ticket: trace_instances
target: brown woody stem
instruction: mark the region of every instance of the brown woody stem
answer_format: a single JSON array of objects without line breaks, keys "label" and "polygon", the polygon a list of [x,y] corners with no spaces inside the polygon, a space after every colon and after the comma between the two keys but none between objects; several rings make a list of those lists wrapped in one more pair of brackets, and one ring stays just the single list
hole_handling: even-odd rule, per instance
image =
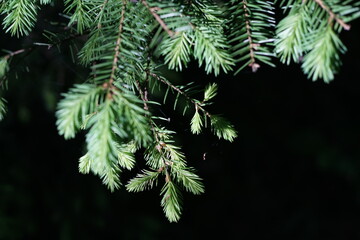
[{"label": "brown woody stem", "polygon": [[337,15],[327,6],[326,5],[322,0],[314,0],[315,2],[329,14],[329,22],[332,22],[335,18],[335,21],[339,23],[345,30],[350,30],[351,26],[348,24],[347,24]]}]

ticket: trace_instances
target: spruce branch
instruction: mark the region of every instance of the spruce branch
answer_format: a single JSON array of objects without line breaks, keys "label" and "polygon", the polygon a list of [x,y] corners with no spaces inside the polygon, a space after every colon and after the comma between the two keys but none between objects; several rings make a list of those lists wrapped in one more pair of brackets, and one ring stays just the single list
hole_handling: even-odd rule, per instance
[{"label": "spruce branch", "polygon": [[276,66],[272,63],[272,59],[275,55],[273,51],[274,34],[273,29],[275,25],[273,1],[251,0],[231,0],[228,4],[228,11],[227,29],[229,41],[231,44],[231,54],[237,63],[241,63],[241,65],[235,73],[236,74],[243,70],[246,67],[250,67],[253,72],[256,72],[259,68],[261,63],[274,67]]},{"label": "spruce branch", "polygon": [[332,22],[335,18],[335,21],[341,25],[345,30],[350,30],[351,26],[350,25],[345,23],[342,19],[331,10],[330,7],[327,6],[323,0],[312,0],[314,1],[323,9],[329,14],[329,23],[333,23]]},{"label": "spruce branch", "polygon": [[122,37],[121,39],[123,28],[124,19],[126,6],[127,1],[125,0],[123,0],[123,5],[122,7],[120,20],[119,24],[117,40],[116,39],[115,53],[113,59],[112,67],[111,72],[109,83],[111,85],[112,85],[115,79],[115,73],[117,69],[118,65],[117,67],[118,58],[120,54],[120,48]]},{"label": "spruce branch", "polygon": [[99,30],[101,27],[102,17],[104,16],[104,12],[105,8],[108,3],[109,0],[104,0],[104,1],[100,7],[100,11],[98,15],[97,15],[95,20],[98,22],[97,27]]},{"label": "spruce branch", "polygon": [[306,35],[309,34],[308,22],[307,19],[309,19],[307,5],[303,4],[299,6],[294,6],[290,11],[288,15],[278,23],[276,31],[277,37],[275,44],[276,45],[275,50],[282,63],[289,65],[292,59],[296,63],[301,60],[305,51],[304,46],[304,40]]},{"label": "spruce branch", "polygon": [[312,48],[304,57],[302,65],[302,68],[305,74],[314,81],[320,78],[324,79],[324,82],[328,83],[334,79],[334,75],[338,70],[341,63],[339,60],[340,57],[338,53],[345,52],[346,48],[345,47],[338,36],[334,31],[331,25],[328,25],[311,39],[312,41]]},{"label": "spruce branch", "polygon": [[177,222],[180,218],[181,213],[182,209],[181,207],[182,197],[181,193],[178,188],[176,184],[171,181],[167,181],[163,187],[161,191],[161,195],[163,195],[163,197],[161,201],[161,205],[167,218],[168,218],[170,222]]},{"label": "spruce branch", "polygon": [[222,138],[230,142],[233,142],[237,136],[237,132],[232,124],[224,118],[218,115],[213,115],[211,119],[211,124],[212,130],[217,136],[220,140]]},{"label": "spruce branch", "polygon": [[[156,147],[155,147],[162,155],[162,147],[163,143],[160,139],[159,132],[158,134],[157,128],[154,122],[150,117],[148,120],[150,124],[151,128],[151,130],[156,141]],[[149,108],[147,102],[149,101],[148,99],[147,90],[146,86],[143,90],[142,88],[139,81],[136,81],[136,85],[144,105],[144,109],[149,112]],[[166,163],[167,162],[163,161],[165,167],[166,164]],[[146,73],[147,77],[149,76],[147,71]]]},{"label": "spruce branch", "polygon": [[89,120],[90,129],[86,137],[88,153],[89,158],[92,160],[91,169],[94,173],[98,175],[103,179],[103,183],[112,191],[120,187],[121,183],[120,184],[119,174],[120,170],[117,164],[117,151],[116,136],[113,129],[116,129],[116,123],[114,120],[116,112],[114,101],[107,98],[99,107],[97,114]]},{"label": "spruce branch", "polygon": [[257,62],[256,62],[254,50],[260,45],[254,43],[252,37],[250,22],[249,15],[250,14],[249,10],[247,6],[247,2],[248,1],[244,0],[241,2],[243,3],[244,13],[245,26],[247,35],[248,45],[249,43],[250,61],[248,65],[249,66],[250,66],[253,72],[256,72],[260,66]]},{"label": "spruce branch", "polygon": [[160,176],[160,171],[153,171],[143,170],[142,173],[137,174],[135,178],[131,179],[126,186],[126,189],[130,192],[138,192],[150,189],[157,185],[159,174]]},{"label": "spruce branch", "polygon": [[125,169],[130,170],[135,166],[135,162],[136,162],[134,154],[135,153],[137,149],[136,145],[133,141],[126,144],[121,144],[123,145],[118,146],[118,162],[121,167]]},{"label": "spruce branch", "polygon": [[196,101],[183,91],[182,90],[165,79],[152,72],[148,73],[153,77],[159,81],[163,83],[185,97],[187,100],[193,104],[194,104],[195,108],[201,110],[204,114],[210,118],[211,118],[211,114],[202,107],[200,103]]},{"label": "spruce branch", "polygon": [[150,7],[146,1],[145,0],[141,0],[141,2],[149,11],[154,17],[156,20],[160,25],[167,33],[170,37],[173,37],[175,34],[176,33],[171,30],[170,30],[166,23],[162,20],[160,16],[156,13],[160,8],[156,7]]},{"label": "spruce branch", "polygon": [[[275,52],[282,63],[288,64],[292,62],[300,63],[303,72],[314,81],[320,78],[330,83],[341,66],[341,54],[347,50],[340,38],[341,30],[350,30],[350,23],[360,16],[360,0],[279,0],[285,16],[279,23],[275,22],[274,0],[231,0],[220,7],[217,3],[226,1],[198,0],[65,0],[64,18],[48,29],[59,29],[54,32],[44,31],[49,43],[35,42],[28,44],[37,34],[22,40],[28,45],[17,50],[6,52],[0,58],[0,88],[8,77],[12,58],[16,59],[42,47],[50,49],[70,40],[76,49],[81,43],[82,47],[78,53],[79,61],[92,71],[87,81],[73,86],[61,99],[56,112],[58,133],[67,139],[73,137],[80,129],[86,132],[87,153],[79,159],[79,172],[97,174],[112,191],[120,186],[120,173],[123,169],[130,170],[135,166],[135,151],[143,148],[145,162],[150,170],[143,170],[125,185],[128,191],[135,192],[150,189],[161,181],[163,185],[160,194],[162,198],[161,204],[168,220],[175,222],[179,220],[182,208],[181,201],[182,190],[197,194],[205,192],[201,180],[194,169],[188,166],[184,153],[174,142],[174,132],[163,127],[158,120],[167,120],[154,114],[162,108],[152,105],[150,90],[158,86],[165,104],[169,92],[175,98],[174,109],[178,108],[178,100],[184,100],[183,116],[189,108],[194,112],[189,125],[192,134],[198,134],[208,125],[212,133],[219,138],[233,142],[238,134],[232,124],[220,115],[211,114],[206,110],[217,93],[217,84],[211,84],[206,87],[203,96],[195,98],[200,89],[189,83],[177,86],[154,70],[165,64],[170,69],[183,71],[191,60],[196,60],[198,67],[204,66],[207,73],[229,72],[238,64],[235,74],[247,67],[254,72],[264,65],[274,66]],[[51,3],[54,7],[56,0],[0,0],[0,12],[3,17],[2,25],[6,32],[16,36],[28,35],[35,25],[41,5]],[[6,101],[0,93],[0,120],[6,112]],[[36,30],[49,24],[37,24]],[[83,36],[83,41],[71,41]],[[276,39],[273,30],[276,25]]]},{"label": "spruce branch", "polygon": [[91,158],[90,158],[88,153],[86,154],[79,159],[79,172],[83,174],[87,174],[89,173],[91,169],[91,165],[92,161]]},{"label": "spruce branch", "polygon": [[233,142],[237,136],[237,132],[232,124],[224,118],[218,115],[212,115],[207,111],[203,107],[204,102],[208,101],[208,100],[216,95],[215,92],[218,86],[214,85],[209,85],[205,91],[205,94],[203,102],[200,102],[190,97],[188,94],[172,84],[170,82],[154,73],[149,72],[150,75],[155,78],[159,81],[166,84],[166,85],[185,97],[188,101],[194,104],[195,109],[195,113],[191,121],[191,129],[192,133],[196,134],[200,133],[203,124],[201,116],[198,111],[199,109],[203,114],[210,119],[211,123],[212,130],[218,138],[222,138],[228,141]]},{"label": "spruce branch", "polygon": [[205,192],[204,186],[203,185],[201,181],[203,180],[193,172],[196,171],[192,168],[188,168],[180,167],[179,168],[175,165],[172,169],[173,169],[175,176],[176,174],[176,179],[178,183],[185,187],[186,191],[190,192],[196,195],[198,195]]},{"label": "spruce branch", "polygon": [[214,72],[215,76],[219,74],[221,69],[226,73],[231,70],[234,63],[233,59],[228,51],[229,47],[223,34],[220,27],[217,26],[218,29],[209,26],[203,25],[195,28],[194,33],[194,56],[198,61],[200,67],[204,62],[205,70],[208,74]]},{"label": "spruce branch", "polygon": [[203,121],[201,115],[199,113],[197,107],[194,115],[192,119],[191,120],[191,132],[194,134],[200,134],[203,124]]},{"label": "spruce branch", "polygon": [[83,33],[84,29],[88,28],[90,27],[92,23],[91,12],[92,4],[94,4],[90,1],[78,0],[65,0],[65,5],[66,7],[64,11],[65,13],[69,13],[73,11],[74,9],[74,14],[71,14],[70,20],[68,24],[68,27],[75,25],[77,26],[77,32],[81,34]]},{"label": "spruce branch", "polygon": [[96,111],[97,104],[101,103],[102,98],[100,94],[102,89],[91,84],[80,84],[73,87],[69,92],[63,95],[64,98],[59,102],[58,107],[56,114],[57,120],[56,122],[58,129],[60,135],[64,135],[64,138],[67,139],[74,138],[76,133],[81,127],[87,115]]},{"label": "spruce branch", "polygon": [[[155,139],[156,143],[155,147],[156,149],[160,154],[160,155],[164,155],[163,148],[165,145],[165,143],[159,139],[161,139],[161,137],[154,122],[150,117],[148,120],[150,122],[151,130]],[[140,84],[138,80],[136,83],[136,85],[137,87],[144,104],[144,109],[148,111],[149,109],[147,102],[148,102],[147,90],[146,87],[143,89],[142,89]],[[166,176],[169,176],[169,174],[166,167],[167,163],[166,163],[165,159],[161,158],[163,163],[163,166],[159,168],[162,171],[158,170],[160,172],[165,171]],[[147,71],[146,74],[147,78],[149,75],[149,74]]]},{"label": "spruce branch", "polygon": [[183,69],[182,65],[183,63],[186,68],[186,66],[190,60],[191,48],[192,40],[188,37],[186,32],[180,32],[175,36],[171,38],[166,39],[162,44],[162,55],[165,55],[165,63],[168,65],[169,69],[173,69],[181,71]]},{"label": "spruce branch", "polygon": [[34,0],[8,0],[7,6],[2,7],[3,12],[2,13],[6,15],[3,21],[3,25],[6,30],[6,32],[10,32],[12,36],[16,35],[18,37],[25,35],[28,35],[34,26],[37,19],[37,14],[38,6]]}]

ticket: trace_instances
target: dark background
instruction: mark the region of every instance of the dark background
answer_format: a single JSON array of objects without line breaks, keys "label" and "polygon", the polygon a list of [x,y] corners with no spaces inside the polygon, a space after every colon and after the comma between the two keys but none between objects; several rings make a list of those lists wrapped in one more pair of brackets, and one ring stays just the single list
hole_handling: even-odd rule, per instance
[{"label": "dark background", "polygon": [[[217,113],[223,113],[237,128],[239,136],[233,144],[218,139],[207,132],[199,136],[191,135],[189,129],[189,117],[181,118],[171,110],[165,114],[172,119],[171,125],[178,131],[177,140],[186,153],[190,165],[198,169],[198,173],[204,180],[207,192],[199,197],[185,193],[183,216],[178,224],[169,223],[164,216],[160,204],[159,188],[152,191],[135,194],[126,192],[124,188],[111,194],[95,175],[82,175],[78,173],[78,159],[84,152],[84,135],[79,135],[75,140],[66,141],[57,134],[54,113],[60,94],[75,82],[84,82],[84,69],[71,63],[68,48],[64,46],[60,54],[55,47],[49,50],[41,48],[13,59],[8,89],[5,93],[9,109],[7,116],[0,124],[0,239],[195,239],[203,239],[218,235],[223,239],[274,239],[278,238],[297,239],[360,239],[360,119],[359,115],[360,67],[360,21],[353,23],[352,30],[341,35],[348,48],[341,71],[332,83],[312,82],[303,75],[299,66],[281,66],[275,69],[262,66],[258,73],[252,74],[249,69],[234,77],[230,75],[208,76],[194,64],[186,72],[169,74],[171,78],[184,82],[191,81],[204,85],[211,80],[219,83],[219,92],[212,110]],[[42,37],[35,32],[29,38],[16,40],[1,32],[1,48],[13,51],[33,41],[40,41]],[[123,172],[122,179],[124,183],[141,169],[138,165],[132,172]],[[44,20],[37,25],[38,30],[48,23]],[[143,161],[139,155],[138,161]]]}]

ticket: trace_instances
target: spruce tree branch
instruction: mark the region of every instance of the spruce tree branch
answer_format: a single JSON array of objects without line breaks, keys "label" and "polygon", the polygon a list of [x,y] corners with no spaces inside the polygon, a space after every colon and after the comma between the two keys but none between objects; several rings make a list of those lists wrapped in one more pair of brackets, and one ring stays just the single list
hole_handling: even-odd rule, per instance
[{"label": "spruce tree branch", "polygon": [[150,12],[163,29],[167,32],[170,37],[172,37],[176,34],[171,30],[170,30],[166,24],[160,17],[156,12],[158,9],[159,8],[152,7],[151,8],[145,0],[141,0],[142,4],[147,7]]},{"label": "spruce tree branch", "polygon": [[98,23],[97,27],[99,30],[102,26],[101,25],[101,18],[102,18],[105,7],[107,5],[108,1],[109,0],[105,0],[100,8],[100,13],[97,15],[96,20],[97,18],[99,22]]},{"label": "spruce tree branch", "polygon": [[250,57],[250,61],[249,65],[252,69],[253,73],[254,71],[255,73],[260,66],[257,62],[256,64],[255,54],[255,51],[254,51],[257,46],[257,44],[253,43],[253,41],[251,33],[251,28],[250,21],[249,16],[250,18],[250,12],[247,6],[247,0],[243,0],[242,3],[243,3],[244,13],[245,24],[246,28],[246,32],[249,44]]},{"label": "spruce tree branch", "polygon": [[[139,92],[139,93],[144,105],[144,109],[148,111],[149,111],[149,108],[147,103],[148,101],[147,92],[147,88],[146,88],[143,90],[139,81],[137,79],[136,82],[136,86]],[[160,142],[158,134],[155,129],[156,128],[153,122],[150,117],[149,122],[150,120],[151,129],[153,133],[156,140],[156,142],[160,143]],[[148,77],[148,74],[147,75]]]},{"label": "spruce tree branch", "polygon": [[331,22],[335,19],[345,30],[350,30],[351,26],[348,24],[347,24],[337,15],[327,6],[326,5],[323,1],[324,0],[314,0],[315,2],[329,14],[329,22]]},{"label": "spruce tree branch", "polygon": [[111,87],[115,79],[115,74],[117,67],[118,58],[120,53],[120,48],[122,37],[123,26],[124,20],[125,16],[124,18],[126,8],[126,4],[127,4],[126,0],[122,0],[123,4],[121,14],[119,25],[117,41],[116,40],[115,52],[113,60],[112,68],[109,83],[109,84]]},{"label": "spruce tree branch", "polygon": [[[156,130],[156,128],[155,124],[150,117],[149,120],[153,134],[157,143],[156,148],[161,154],[162,155],[164,154],[163,149],[166,145],[165,143],[160,140],[159,134]],[[147,88],[145,86],[143,90],[140,83],[137,79],[136,84],[137,88],[139,92],[140,96],[143,101],[144,107],[144,109],[148,111],[149,109],[147,102],[148,102],[147,92]],[[165,171],[165,175],[166,175],[165,181],[167,182],[171,180],[170,175],[167,169],[167,165],[168,165],[164,159],[163,160],[163,167],[162,167],[156,171],[160,172]],[[147,76],[148,78],[148,74],[147,72]]]},{"label": "spruce tree branch", "polygon": [[211,118],[211,114],[207,111],[196,101],[183,91],[169,82],[167,81],[163,78],[154,73],[150,73],[152,72],[148,73],[153,77],[170,87],[182,95],[195,106],[196,110],[201,110],[204,114],[210,118]]}]

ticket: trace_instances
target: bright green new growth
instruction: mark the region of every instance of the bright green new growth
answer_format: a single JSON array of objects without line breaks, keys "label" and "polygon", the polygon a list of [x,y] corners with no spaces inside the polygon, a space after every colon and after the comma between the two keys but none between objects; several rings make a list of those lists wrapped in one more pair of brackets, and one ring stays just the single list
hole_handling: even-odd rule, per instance
[{"label": "bright green new growth", "polygon": [[79,131],[86,118],[89,114],[93,113],[97,107],[96,104],[103,99],[100,99],[101,88],[95,86],[90,84],[75,85],[75,87],[69,90],[69,92],[63,95],[64,99],[58,105],[59,109],[56,113],[57,121],[56,123],[59,131],[59,134],[64,136],[65,140],[66,139],[74,138],[76,133]]},{"label": "bright green new growth", "polygon": [[194,134],[199,134],[201,133],[202,125],[203,127],[203,122],[202,117],[198,111],[197,109],[191,121],[191,132]]},{"label": "bright green new growth", "polygon": [[288,16],[281,20],[277,27],[276,33],[278,37],[277,39],[275,51],[278,55],[280,59],[280,61],[289,65],[292,60],[297,63],[298,63],[303,55],[304,49],[303,51],[302,35],[308,31],[308,24],[306,21],[308,11],[305,11],[306,5],[302,5],[300,6],[292,8]]},{"label": "bright green new growth", "polygon": [[84,29],[91,27],[92,23],[91,24],[92,19],[90,15],[93,8],[96,7],[96,1],[80,0],[65,0],[65,7],[66,5],[65,13],[69,13],[73,12],[73,13],[68,24],[70,26],[76,24],[78,33],[82,34]]},{"label": "bright green new growth", "polygon": [[3,25],[6,30],[6,32],[10,32],[12,36],[14,35],[18,36],[28,35],[34,26],[37,19],[37,13],[38,7],[36,1],[32,0],[9,0],[5,2],[1,5],[2,14],[6,15],[3,21]]},{"label": "bright green new growth", "polygon": [[343,30],[349,30],[351,26],[347,24],[360,16],[360,2],[351,0],[344,1],[338,0],[325,0],[297,1],[293,0],[291,1],[282,1],[280,5],[284,7],[285,11],[290,10],[287,16],[278,23],[276,32],[277,36],[275,51],[278,55],[282,63],[290,64],[291,60],[302,65],[303,72],[314,81],[320,78],[327,83],[333,80],[341,64],[340,54],[345,52],[346,48],[341,41],[338,35]]},{"label": "bright green new growth", "polygon": [[187,63],[191,61],[190,60],[191,48],[190,50],[191,41],[185,32],[181,32],[172,38],[167,38],[166,42],[164,42],[163,47],[163,53],[165,56],[165,63],[168,64],[169,69],[175,69],[181,71],[182,71],[183,67],[183,64],[186,68]]},{"label": "bright green new growth", "polygon": [[[274,66],[273,59],[278,56],[281,62],[288,64],[293,61],[302,65],[303,72],[314,81],[321,78],[326,82],[332,81],[341,64],[340,56],[346,49],[339,37],[340,31],[351,29],[348,23],[360,16],[360,2],[351,0],[285,0],[276,2],[257,0],[238,0],[224,1],[220,4],[210,0],[199,1],[171,0],[167,1],[145,0],[64,0],[66,22],[62,24],[61,32],[65,32],[67,37],[46,31],[50,47],[69,41],[72,53],[82,44],[81,49],[77,52],[78,62],[91,70],[86,82],[75,85],[64,94],[56,112],[58,133],[66,139],[74,138],[79,131],[86,131],[86,153],[79,161],[79,171],[84,174],[92,173],[98,175],[112,192],[121,186],[121,171],[132,170],[139,160],[134,157],[137,151],[144,151],[145,169],[126,184],[126,189],[131,192],[145,191],[161,184],[161,205],[167,218],[172,222],[178,222],[182,211],[182,190],[198,195],[204,192],[202,180],[188,164],[184,155],[173,139],[174,132],[167,129],[168,119],[162,118],[161,107],[173,100],[173,109],[182,111],[184,117],[190,110],[189,126],[193,134],[199,134],[207,128],[218,138],[233,142],[237,136],[234,126],[222,116],[210,113],[207,109],[217,95],[218,85],[214,83],[208,85],[201,91],[191,83],[176,86],[159,71],[164,64],[171,70],[183,71],[191,61],[195,61],[209,73],[217,75],[235,70],[235,75],[247,67],[254,72],[264,65]],[[0,12],[3,16],[3,28],[13,36],[21,37],[30,33],[37,20],[37,12],[47,4],[54,5],[54,0],[0,0]],[[9,53],[0,59],[0,88],[2,88],[14,56],[41,46],[35,42],[33,46]],[[276,7],[284,9],[284,17],[277,25],[274,16]],[[0,97],[0,121],[6,112],[5,99]],[[197,99],[199,92],[203,92],[203,99]],[[76,41],[80,37],[86,41]]]},{"label": "bright green new growth", "polygon": [[[308,74],[309,78],[315,80],[319,78],[323,78],[325,82],[329,82],[334,78],[334,74],[339,68],[341,63],[338,61],[340,58],[339,53],[347,51],[345,47],[337,35],[334,31],[330,26],[326,26],[319,34],[315,34],[311,38],[310,36],[308,41],[311,41],[313,47],[305,57],[304,56],[302,67],[304,72]],[[314,65],[315,62],[318,65]]]},{"label": "bright green new growth", "polygon": [[[165,56],[165,62],[170,69],[182,70],[184,64],[185,68],[187,64],[191,60],[190,56],[192,55],[194,59],[198,60],[199,66],[205,65],[205,72],[210,73],[219,74],[221,69],[225,72],[230,71],[234,63],[229,52],[229,45],[226,43],[227,39],[224,34],[224,19],[220,18],[221,13],[215,5],[210,1],[193,1],[186,6],[189,18],[184,18],[183,14],[170,9],[170,11],[165,11],[166,14],[160,16],[164,19],[164,23],[168,23],[171,19],[173,23],[168,25],[169,27],[174,26],[174,29],[166,32],[172,37],[165,40],[161,54]],[[172,18],[178,20],[175,25]],[[158,12],[163,14],[163,9]],[[162,4],[159,4],[160,9]]]},{"label": "bright green new growth", "polygon": [[211,83],[213,84],[209,84],[206,88],[204,92],[204,98],[203,102],[206,102],[214,98],[217,94],[218,87],[216,83]]},{"label": "bright green new growth", "polygon": [[161,206],[163,206],[166,217],[172,222],[176,222],[180,219],[181,209],[181,194],[180,187],[196,195],[204,192],[204,187],[199,176],[195,174],[195,169],[187,167],[186,161],[184,155],[177,146],[173,145],[173,141],[171,136],[174,132],[159,128],[154,126],[158,142],[148,148],[145,157],[147,165],[150,167],[151,171],[145,170],[130,181],[126,186],[128,191],[133,192],[143,191],[151,188],[157,185],[159,176],[163,176],[165,179],[165,184],[161,191],[161,195],[163,195]]}]

